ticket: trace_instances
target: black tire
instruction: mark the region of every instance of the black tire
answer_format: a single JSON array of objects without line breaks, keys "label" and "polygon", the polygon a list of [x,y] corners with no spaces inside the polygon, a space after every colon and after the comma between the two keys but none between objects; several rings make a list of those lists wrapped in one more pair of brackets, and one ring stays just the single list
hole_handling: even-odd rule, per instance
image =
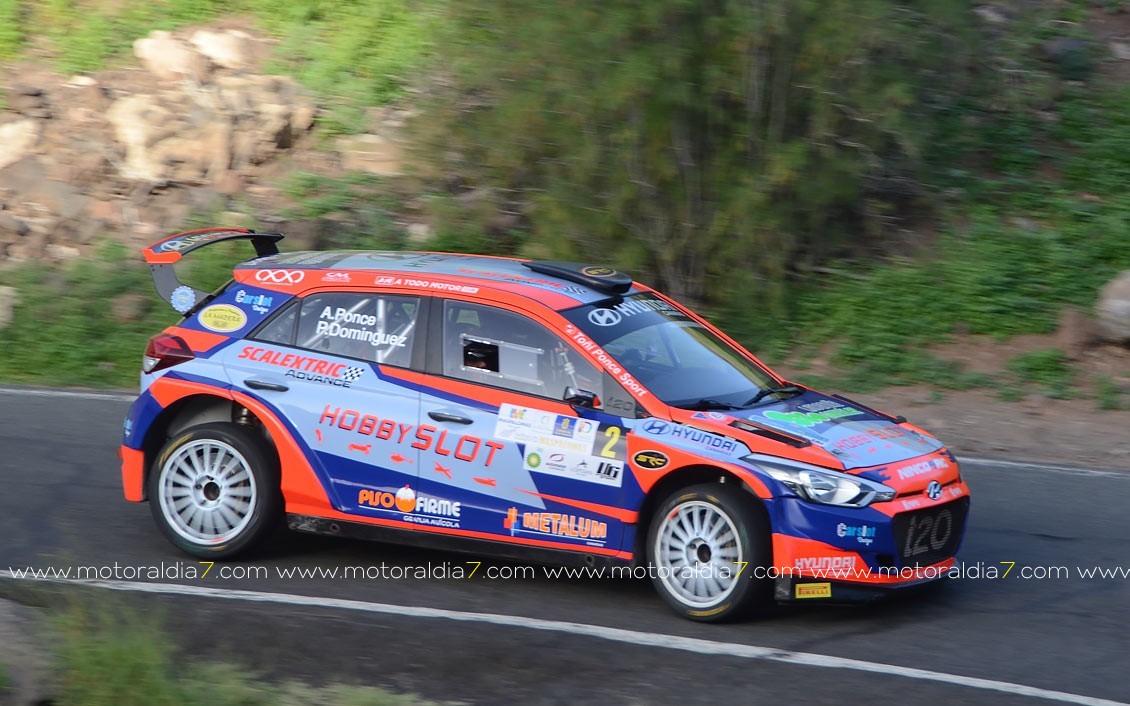
[{"label": "black tire", "polygon": [[[770,604],[772,584],[763,571],[771,564],[769,524],[764,509],[757,499],[733,485],[713,483],[686,487],[676,491],[663,501],[650,523],[646,546],[649,574],[657,591],[674,610],[686,618],[703,622],[723,622],[741,619]],[[711,566],[704,574],[709,577],[698,584],[693,577],[682,581],[690,567]],[[697,518],[704,518],[702,532],[678,534]],[[658,545],[662,535],[665,539],[666,555]],[[713,535],[709,529],[718,526]],[[709,525],[704,521],[712,517]]]},{"label": "black tire", "polygon": [[155,459],[148,478],[148,494],[151,511],[158,526],[175,546],[193,556],[208,559],[228,559],[252,549],[276,528],[281,518],[282,506],[277,461],[254,428],[227,423],[207,423],[181,432],[167,442]]}]

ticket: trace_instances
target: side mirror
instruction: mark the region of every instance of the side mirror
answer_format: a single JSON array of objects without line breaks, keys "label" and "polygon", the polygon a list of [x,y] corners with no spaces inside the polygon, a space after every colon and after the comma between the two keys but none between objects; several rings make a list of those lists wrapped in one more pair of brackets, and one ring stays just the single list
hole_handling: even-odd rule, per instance
[{"label": "side mirror", "polygon": [[598,396],[593,392],[569,386],[565,390],[563,400],[570,405],[590,409],[599,409],[601,406],[601,402]]}]

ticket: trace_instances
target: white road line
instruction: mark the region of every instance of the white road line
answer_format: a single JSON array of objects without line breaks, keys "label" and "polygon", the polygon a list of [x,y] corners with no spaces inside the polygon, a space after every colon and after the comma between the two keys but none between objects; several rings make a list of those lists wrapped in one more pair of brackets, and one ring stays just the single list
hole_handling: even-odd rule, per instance
[{"label": "white road line", "polygon": [[16,577],[10,570],[0,570],[0,579],[63,583],[121,591],[168,595],[213,598],[223,600],[338,609],[406,617],[435,618],[564,633],[624,643],[712,655],[778,662],[821,668],[844,669],[946,684],[1085,706],[1130,706],[1126,703],[1082,695],[1043,689],[1020,684],[838,657],[744,644],[723,642],[593,625],[498,614],[465,612],[451,610],[269,592],[221,589],[202,586],[105,580],[51,579]]},{"label": "white road line", "polygon": [[1011,461],[973,456],[955,455],[961,465],[971,465],[996,466],[1015,469],[1077,476],[1130,478],[1130,469],[1125,470],[1111,469],[1092,469],[1080,467],[1062,466],[1016,461]]},{"label": "white road line", "polygon": [[85,392],[64,390],[54,390],[32,389],[0,387],[0,394],[22,396],[56,398],[89,399],[119,402],[132,402],[137,395],[131,395],[108,393]]}]

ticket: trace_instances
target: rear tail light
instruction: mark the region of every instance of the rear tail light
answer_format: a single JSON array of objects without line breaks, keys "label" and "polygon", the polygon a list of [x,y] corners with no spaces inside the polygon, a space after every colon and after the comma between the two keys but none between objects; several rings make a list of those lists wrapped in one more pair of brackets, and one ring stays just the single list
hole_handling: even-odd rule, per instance
[{"label": "rear tail light", "polygon": [[194,359],[194,354],[185,341],[177,336],[169,334],[160,334],[150,339],[145,352],[142,365],[144,373],[152,373]]}]

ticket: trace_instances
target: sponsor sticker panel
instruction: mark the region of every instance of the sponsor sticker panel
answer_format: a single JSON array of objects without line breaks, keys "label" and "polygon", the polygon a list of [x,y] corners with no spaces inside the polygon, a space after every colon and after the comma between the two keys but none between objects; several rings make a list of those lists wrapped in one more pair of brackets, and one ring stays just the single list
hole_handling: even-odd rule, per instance
[{"label": "sponsor sticker panel", "polygon": [[352,366],[345,363],[328,360],[315,356],[310,356],[253,346],[244,346],[237,358],[253,362],[285,369],[285,375],[293,379],[339,387],[350,388],[353,384],[365,376],[365,366]]},{"label": "sponsor sticker panel", "polygon": [[579,515],[566,513],[535,511],[520,511],[518,507],[510,507],[503,521],[503,527],[512,536],[527,536],[548,539],[568,539],[583,540],[585,544],[596,546],[605,546],[609,536],[609,528],[606,522]]},{"label": "sponsor sticker panel", "polygon": [[410,484],[406,484],[394,493],[372,488],[363,488],[357,491],[356,504],[361,509],[399,515],[401,520],[417,524],[448,528],[460,528],[463,503],[416,491]]},{"label": "sponsor sticker panel", "polygon": [[197,317],[200,325],[209,330],[220,333],[230,333],[238,331],[246,325],[248,320],[247,315],[237,307],[225,304],[216,304],[204,308]]},{"label": "sponsor sticker panel", "polygon": [[509,404],[503,404],[500,408],[496,420],[495,437],[504,440],[535,445],[545,448],[567,453],[588,454],[595,443],[598,427],[596,422],[566,415]]},{"label": "sponsor sticker panel", "polygon": [[621,487],[623,479],[623,462],[610,459],[603,459],[589,455],[576,454],[527,445],[527,450],[523,460],[525,470],[529,471],[617,487]]},{"label": "sponsor sticker panel", "polygon": [[626,441],[621,427],[535,409],[508,404],[503,404],[498,412],[495,435],[499,439],[525,444],[523,467],[526,471],[551,475],[621,488],[623,482]]}]

